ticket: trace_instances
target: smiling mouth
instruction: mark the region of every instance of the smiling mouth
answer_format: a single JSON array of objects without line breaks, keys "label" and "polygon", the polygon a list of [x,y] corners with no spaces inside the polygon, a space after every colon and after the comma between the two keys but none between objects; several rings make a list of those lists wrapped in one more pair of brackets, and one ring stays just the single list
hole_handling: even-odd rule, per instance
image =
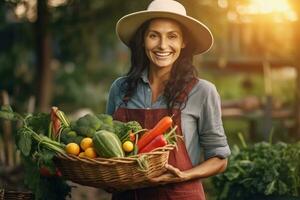
[{"label": "smiling mouth", "polygon": [[157,57],[164,58],[169,56],[173,53],[171,52],[154,52],[154,53]]}]

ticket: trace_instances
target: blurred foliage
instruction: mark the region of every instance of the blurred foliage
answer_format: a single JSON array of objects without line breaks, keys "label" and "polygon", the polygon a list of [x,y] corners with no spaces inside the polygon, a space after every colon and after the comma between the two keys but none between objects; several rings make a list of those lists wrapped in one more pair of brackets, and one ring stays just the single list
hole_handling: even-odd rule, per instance
[{"label": "blurred foliage", "polygon": [[279,197],[282,199],[298,199],[300,190],[300,179],[299,174],[300,166],[298,161],[300,158],[299,143],[292,144],[288,144],[281,142],[274,144],[265,142],[261,142],[254,145],[248,146],[244,143],[242,148],[239,148],[236,144],[232,149],[232,156],[230,157],[228,169],[225,173],[218,175],[213,178],[213,184],[218,195],[217,199],[221,200],[224,199],[239,199],[243,200],[250,199],[275,199]]},{"label": "blurred foliage", "polygon": [[[92,0],[84,1],[74,0],[57,7],[50,7],[50,24],[48,28],[52,39],[53,60],[51,67],[55,74],[53,83],[55,88],[53,100],[53,105],[64,106],[70,111],[78,109],[82,107],[88,107],[99,112],[104,110],[106,95],[112,80],[126,71],[123,68],[127,62],[126,51],[124,47],[117,43],[117,38],[114,32],[115,24],[120,17],[132,10],[143,9],[146,5],[146,1],[133,2],[117,1],[98,1]],[[35,24],[25,14],[18,19],[15,15],[15,9],[20,5],[31,6],[27,1],[21,1],[6,0],[6,2],[0,4],[0,35],[1,39],[0,50],[0,80],[1,78],[0,90],[7,90],[11,98],[11,102],[16,109],[24,111],[28,99],[36,93],[36,87],[35,82],[38,74],[36,74],[35,33]],[[121,67],[120,62],[124,62]]]}]

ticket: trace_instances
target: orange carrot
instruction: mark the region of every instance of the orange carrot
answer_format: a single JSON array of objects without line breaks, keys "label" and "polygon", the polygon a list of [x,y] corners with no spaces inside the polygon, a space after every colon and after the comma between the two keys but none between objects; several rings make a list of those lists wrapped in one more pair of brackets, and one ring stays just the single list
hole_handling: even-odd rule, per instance
[{"label": "orange carrot", "polygon": [[138,149],[141,149],[154,139],[155,137],[164,133],[172,126],[173,121],[171,117],[167,116],[165,116],[156,124],[154,128],[150,129],[147,133],[145,133],[142,137],[137,143]]}]

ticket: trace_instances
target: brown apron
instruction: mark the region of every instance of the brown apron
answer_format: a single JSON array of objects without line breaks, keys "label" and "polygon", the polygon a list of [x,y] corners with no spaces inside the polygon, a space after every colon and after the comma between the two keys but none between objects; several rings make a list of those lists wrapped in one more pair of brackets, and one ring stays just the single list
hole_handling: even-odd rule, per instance
[{"label": "brown apron", "polygon": [[[113,200],[181,200],[205,200],[205,196],[203,188],[201,182],[198,180],[194,180],[185,182],[168,184],[160,186],[131,190],[113,194]],[[168,109],[138,109],[118,108],[114,114],[114,119],[125,122],[135,120],[139,122],[143,127],[148,129],[153,128],[158,121],[165,116],[170,115]],[[183,171],[192,168],[192,164],[187,152],[185,145],[183,141],[179,139],[177,143],[178,147],[178,151],[174,150],[170,152],[168,163],[173,166],[178,168]],[[178,135],[182,135],[181,126],[181,113],[179,109],[176,109],[172,111],[175,114],[173,118],[174,123],[178,126],[177,133]],[[188,94],[198,80],[195,79],[189,83],[185,90],[185,94]]]}]

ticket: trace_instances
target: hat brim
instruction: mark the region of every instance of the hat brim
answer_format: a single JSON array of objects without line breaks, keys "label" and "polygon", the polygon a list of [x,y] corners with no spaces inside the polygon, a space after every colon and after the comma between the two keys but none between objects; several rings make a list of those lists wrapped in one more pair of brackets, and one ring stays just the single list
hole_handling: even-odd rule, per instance
[{"label": "hat brim", "polygon": [[129,46],[130,39],[131,39],[137,30],[142,24],[148,20],[156,18],[169,18],[174,20],[178,22],[183,25],[190,37],[192,37],[192,41],[194,45],[194,55],[203,53],[209,50],[213,43],[213,38],[212,34],[208,28],[204,24],[197,20],[191,17],[170,12],[160,11],[140,11],[130,14],[126,15],[120,19],[117,23],[116,28],[116,32],[119,38],[125,45]]}]

